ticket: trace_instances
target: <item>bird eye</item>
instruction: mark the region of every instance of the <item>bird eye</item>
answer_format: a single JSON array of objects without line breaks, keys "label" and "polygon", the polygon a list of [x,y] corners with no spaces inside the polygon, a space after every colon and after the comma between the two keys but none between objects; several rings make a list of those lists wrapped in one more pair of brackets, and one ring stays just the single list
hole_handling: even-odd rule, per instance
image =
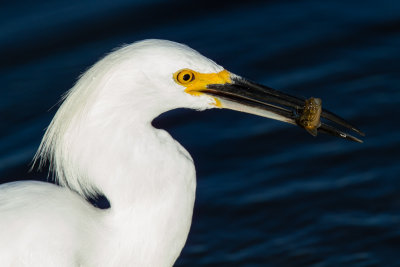
[{"label": "bird eye", "polygon": [[193,71],[186,69],[179,71],[178,74],[176,76],[176,81],[181,84],[186,84],[191,82],[195,79],[195,75]]}]

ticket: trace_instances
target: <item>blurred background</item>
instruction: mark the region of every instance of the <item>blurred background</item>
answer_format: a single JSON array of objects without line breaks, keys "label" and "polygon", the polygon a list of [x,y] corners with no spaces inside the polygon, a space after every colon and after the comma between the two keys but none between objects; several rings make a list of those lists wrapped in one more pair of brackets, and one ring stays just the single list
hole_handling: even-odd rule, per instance
[{"label": "blurred background", "polygon": [[169,131],[193,155],[198,173],[197,196],[192,227],[187,243],[175,266],[400,266],[400,122],[398,117],[400,100],[400,2],[393,0],[339,1],[335,0],[273,1],[166,1],[90,0],[72,1],[60,0],[56,1],[14,1],[0,5],[0,182],[28,179],[46,180],[47,172],[29,172],[30,162],[48,125],[57,109],[59,98],[76,82],[77,77],[106,53],[121,45],[148,38],[160,38],[185,43],[234,73],[298,96],[322,98],[324,107],[351,121],[366,133],[364,145],[324,135],[313,137],[300,128],[266,119],[226,110],[215,110],[200,112],[185,110],[172,111],[157,118],[154,124]]}]

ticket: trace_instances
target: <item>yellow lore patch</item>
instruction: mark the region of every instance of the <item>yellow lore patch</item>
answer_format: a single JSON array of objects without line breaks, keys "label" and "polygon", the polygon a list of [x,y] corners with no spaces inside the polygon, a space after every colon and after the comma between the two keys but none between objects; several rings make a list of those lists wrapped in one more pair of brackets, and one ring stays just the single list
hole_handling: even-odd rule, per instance
[{"label": "yellow lore patch", "polygon": [[[174,73],[173,76],[175,82],[185,87],[186,87],[185,92],[192,95],[197,96],[203,94],[202,90],[203,91],[207,89],[207,85],[212,84],[222,84],[231,83],[230,74],[227,70],[223,70],[217,73],[201,73],[188,69],[183,69]],[[221,103],[218,99],[214,97],[215,101],[215,106],[222,107]]]}]

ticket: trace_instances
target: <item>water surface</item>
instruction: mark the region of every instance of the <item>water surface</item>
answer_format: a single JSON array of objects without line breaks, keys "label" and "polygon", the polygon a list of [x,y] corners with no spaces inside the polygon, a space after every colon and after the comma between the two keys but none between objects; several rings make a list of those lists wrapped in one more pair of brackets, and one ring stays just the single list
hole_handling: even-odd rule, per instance
[{"label": "water surface", "polygon": [[146,38],[161,38],[185,43],[237,74],[298,96],[323,98],[324,106],[353,122],[367,133],[364,144],[353,143],[323,135],[314,138],[303,130],[286,124],[231,111],[217,110],[201,112],[182,110],[169,112],[156,120],[156,125],[166,129],[187,148],[194,158],[198,174],[197,196],[192,227],[187,244],[175,266],[397,266],[400,249],[400,125],[397,117],[400,98],[400,3],[394,0],[338,1],[206,1],[195,3],[184,1],[85,1],[22,1],[4,4],[0,7],[0,176],[4,182],[25,179],[45,179],[46,172],[28,172],[30,162],[46,127],[55,113],[60,96],[72,86],[81,73],[114,47]]}]

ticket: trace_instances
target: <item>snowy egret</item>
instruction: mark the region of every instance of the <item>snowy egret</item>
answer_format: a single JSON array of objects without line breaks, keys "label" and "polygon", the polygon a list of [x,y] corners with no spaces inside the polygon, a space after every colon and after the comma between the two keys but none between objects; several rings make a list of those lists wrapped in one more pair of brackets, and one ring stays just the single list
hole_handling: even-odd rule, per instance
[{"label": "snowy egret", "polygon": [[[190,154],[164,130],[156,129],[151,125],[152,120],[163,112],[178,108],[189,108],[199,110],[214,108],[226,108],[254,114],[295,124],[297,113],[304,105],[304,99],[294,97],[246,80],[229,72],[214,62],[188,47],[174,42],[161,40],[144,40],[121,48],[111,53],[98,62],[84,74],[66,96],[45,134],[35,158],[41,164],[48,162],[59,185],[32,181],[7,183],[0,186],[0,261],[2,266],[171,266],[177,259],[185,243],[191,223],[196,188],[195,169]],[[101,210],[91,205],[86,199],[99,193],[104,194],[110,202],[110,209]],[[330,112],[322,110],[321,117],[361,134],[358,129]],[[360,140],[324,123],[317,130],[355,141]]]}]

